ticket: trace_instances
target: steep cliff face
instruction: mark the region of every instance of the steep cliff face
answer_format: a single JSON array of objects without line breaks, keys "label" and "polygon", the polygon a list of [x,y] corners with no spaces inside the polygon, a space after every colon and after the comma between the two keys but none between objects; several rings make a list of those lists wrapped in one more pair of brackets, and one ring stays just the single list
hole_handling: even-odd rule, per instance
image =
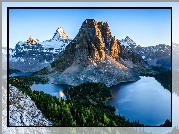
[{"label": "steep cliff face", "polygon": [[[139,79],[138,75],[130,68],[134,68],[136,60],[133,59],[129,65],[129,58],[126,58],[127,62],[121,58],[125,58],[124,54],[124,50],[121,45],[119,40],[115,39],[115,36],[112,36],[110,29],[107,22],[98,22],[93,19],[86,19],[82,24],[81,28],[80,28],[78,33],[74,39],[68,44],[62,56],[51,64],[52,70],[57,72],[57,74],[48,76],[51,78],[52,82],[57,83],[75,85],[82,83],[86,81],[98,82],[102,82],[109,86],[116,84],[123,81],[134,81]],[[138,55],[134,54],[130,57]],[[140,60],[137,61],[140,62]]]},{"label": "steep cliff face", "polygon": [[81,28],[80,28],[78,33],[76,36],[66,48],[63,56],[56,62],[54,62],[54,66],[61,69],[62,73],[67,67],[72,66],[73,62],[80,64],[84,67],[86,67],[92,62],[96,63],[97,64],[100,62],[104,62],[105,58],[106,60],[106,55],[110,56],[113,60],[118,61],[119,61],[120,46],[120,42],[117,40],[111,34],[109,26],[108,26],[107,22],[97,22],[93,19],[86,19],[82,24]]}]

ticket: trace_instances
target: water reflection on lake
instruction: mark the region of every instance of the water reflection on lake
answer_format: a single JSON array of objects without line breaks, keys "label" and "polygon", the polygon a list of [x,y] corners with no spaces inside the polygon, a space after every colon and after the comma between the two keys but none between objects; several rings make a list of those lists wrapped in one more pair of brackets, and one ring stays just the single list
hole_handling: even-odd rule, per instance
[{"label": "water reflection on lake", "polygon": [[161,127],[163,128],[159,127],[161,128],[155,127],[146,127],[145,130],[147,132],[154,132],[158,134],[166,134],[166,133],[171,131],[173,127],[178,126],[179,126],[179,115],[178,117],[179,111],[179,96],[177,96],[177,95],[174,91],[172,94],[172,128],[170,127]]},{"label": "water reflection on lake", "polygon": [[112,105],[113,106],[117,109],[117,113],[123,116],[124,116],[131,121],[138,120],[139,118],[140,122],[140,123],[148,125],[155,126],[163,123],[167,119],[171,119],[171,93],[167,90],[162,87],[160,83],[155,80],[155,78],[151,77],[141,77],[140,81],[135,82],[125,83],[121,84],[111,87],[112,93],[115,96],[108,103],[108,105]]},{"label": "water reflection on lake", "polygon": [[[117,111],[117,113],[132,121],[140,119],[140,123],[148,125],[155,126],[163,123],[167,119],[171,119],[171,93],[167,90],[162,87],[160,83],[155,80],[155,78],[151,77],[140,77],[142,78],[138,81],[134,82],[129,82],[110,87],[111,90],[114,97],[109,101],[106,103],[115,107]],[[60,96],[60,91],[62,91],[70,87],[69,85],[61,84],[33,84],[31,87],[32,90],[43,91],[43,92],[57,97],[58,99]],[[15,74],[11,74],[10,76],[16,76],[29,75],[32,73],[19,73]],[[173,98],[175,101],[173,100],[173,105],[177,104],[174,102],[179,98],[177,95],[173,95]],[[66,96],[64,96],[63,99],[66,99]],[[175,110],[178,112],[179,110]],[[177,106],[173,107],[176,108]],[[178,123],[179,125],[179,122],[175,122]],[[177,113],[172,113],[175,114]]]},{"label": "water reflection on lake", "polygon": [[[63,90],[68,88],[70,86],[63,84],[65,85],[61,84],[33,84],[31,87],[32,90],[40,91],[44,91],[42,92],[58,97],[56,98],[60,98],[60,91],[64,92],[63,91]],[[62,98],[66,100],[66,96],[64,95]]]}]

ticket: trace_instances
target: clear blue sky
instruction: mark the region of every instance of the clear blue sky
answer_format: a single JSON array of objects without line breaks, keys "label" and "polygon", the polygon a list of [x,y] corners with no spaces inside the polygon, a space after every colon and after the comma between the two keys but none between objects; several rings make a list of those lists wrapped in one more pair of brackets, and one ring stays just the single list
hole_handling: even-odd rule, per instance
[{"label": "clear blue sky", "polygon": [[[178,9],[179,3],[177,2],[95,2],[97,3],[91,2],[34,2],[18,2],[18,4],[15,2],[3,2],[2,5],[2,42],[2,46],[7,46],[7,11],[7,7],[50,7],[68,7],[73,6],[78,7],[82,6],[83,7],[92,7],[96,6],[98,7],[102,6],[117,7],[172,7],[172,42],[179,43],[179,37],[178,39],[179,31],[179,16],[178,18],[179,11],[179,7]],[[155,45],[161,43],[169,44],[170,46],[170,41],[166,41],[166,39],[170,40],[170,33],[166,32],[158,32],[158,34],[156,30],[152,33],[153,28],[147,28],[150,27],[156,27],[162,31],[171,31],[166,28],[167,22],[163,22],[167,18],[158,19],[162,17],[158,13],[159,17],[150,16],[152,18],[156,18],[159,20],[148,19],[151,20],[147,23],[138,23],[136,26],[133,19],[131,24],[125,22],[131,16],[123,16],[121,20],[118,16],[118,21],[106,20],[104,19],[108,17],[103,14],[100,18],[96,16],[95,17],[97,21],[108,21],[112,34],[119,39],[125,38],[126,35],[130,36],[136,43],[143,46],[148,45]],[[41,41],[46,40],[52,38],[53,34],[58,26],[63,26],[65,30],[69,37],[73,38],[77,33],[75,30],[75,28],[78,32],[79,26],[87,17],[83,19],[81,14],[77,16],[73,15],[69,18],[76,17],[73,21],[72,19],[74,31],[71,31],[71,23],[70,25],[66,22],[62,24],[61,22],[64,15],[58,14],[54,15],[45,17],[56,18],[55,21],[47,19],[47,20],[35,18],[36,14],[32,14],[36,20],[37,25],[33,26],[35,29],[38,25],[39,29],[42,25],[42,29],[33,31],[32,28],[28,28],[27,25],[30,21],[26,24],[25,24],[26,18],[19,17],[19,23],[17,23],[17,18],[15,22],[14,20],[15,29],[10,29],[11,31],[15,31],[15,33],[11,33],[10,38],[10,47],[14,47],[18,41],[25,41],[30,35],[35,36]],[[161,25],[159,27],[155,26],[151,26],[152,21],[156,23],[162,21]],[[79,22],[81,17],[82,22],[76,25],[76,21],[79,20]],[[29,32],[22,32],[22,27]],[[140,27],[144,26],[144,29],[140,28],[138,30],[138,24]],[[46,22],[51,21],[55,26]],[[156,36],[159,36],[158,40],[155,40]],[[150,37],[150,40],[146,38],[143,37]],[[139,13],[138,16],[141,21],[140,15]],[[121,24],[125,24],[125,26],[119,25]],[[21,13],[17,13],[16,16]],[[133,27],[130,30],[129,27]],[[128,27],[124,27],[127,25],[128,24]],[[143,19],[147,16],[145,15]],[[43,18],[42,16],[38,18]],[[115,26],[112,25],[115,24]],[[33,22],[31,25],[32,26]]]},{"label": "clear blue sky", "polygon": [[46,39],[51,39],[54,33],[58,26],[62,26],[66,32],[69,37],[73,39],[77,34],[82,23],[86,19],[94,19],[97,21],[103,21],[108,22],[112,35],[118,39],[122,39],[128,36],[134,40],[138,44],[142,46],[148,46],[160,44],[166,44],[170,45],[171,39],[171,19],[170,10],[162,9],[70,9],[11,9],[9,18],[10,18],[9,26],[10,32],[9,30],[10,35],[9,37],[10,47],[13,47],[19,41],[23,41],[27,40],[30,36],[34,36],[41,41],[48,40]]}]

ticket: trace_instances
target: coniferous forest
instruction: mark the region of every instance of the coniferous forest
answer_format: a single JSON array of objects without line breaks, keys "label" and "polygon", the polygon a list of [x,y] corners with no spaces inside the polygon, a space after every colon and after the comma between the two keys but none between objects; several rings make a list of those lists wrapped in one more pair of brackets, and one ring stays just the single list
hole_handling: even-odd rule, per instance
[{"label": "coniferous forest", "polygon": [[44,77],[30,76],[21,77],[23,76],[19,77],[13,77],[9,78],[9,81],[11,85],[16,87],[21,91],[26,94],[30,96],[31,98],[35,103],[38,108],[42,111],[43,115],[53,123],[53,126],[144,126],[142,123],[141,125],[139,121],[130,122],[129,120],[126,120],[124,116],[116,115],[116,112],[114,107],[106,105],[106,101],[111,97],[112,97],[110,89],[104,84],[100,83],[92,83],[88,82],[81,84],[80,85],[71,87],[66,91],[68,99],[67,100],[63,100],[62,98],[59,99],[55,97],[40,91],[31,90],[30,87],[33,83],[42,83],[44,84],[48,82],[48,79]]},{"label": "coniferous forest", "polygon": [[167,69],[163,67],[152,66],[152,68],[150,69],[146,69],[141,71],[140,75],[142,76],[153,77],[166,89],[170,91],[171,91],[171,83],[172,83],[171,79],[172,75],[170,74],[172,74],[171,70]]},{"label": "coniferous forest", "polygon": [[[134,127],[138,126],[142,127],[145,124],[141,124],[139,120],[131,122],[125,119],[125,116],[117,115],[114,107],[106,105],[106,103],[109,99],[113,97],[110,89],[106,85],[102,83],[98,83],[86,82],[81,84],[77,86],[73,86],[63,91],[66,94],[67,100],[60,98],[60,99],[45,93],[42,91],[34,91],[29,87],[35,83],[38,84],[44,84],[49,82],[48,78],[40,76],[35,75],[47,74],[45,73],[49,71],[46,67],[39,72],[34,73],[29,76],[18,76],[9,78],[9,83],[13,86],[17,87],[21,91],[26,94],[29,95],[41,112],[42,111],[43,115],[53,123],[53,126],[129,126]],[[171,71],[166,71],[165,69],[159,70],[158,68],[154,68],[155,74],[151,74],[151,70],[144,70],[143,76],[151,76],[155,78],[159,82],[160,82],[163,87],[171,91]],[[167,119],[164,123],[159,126],[171,126],[171,121]],[[150,125],[145,125],[148,126]]]}]

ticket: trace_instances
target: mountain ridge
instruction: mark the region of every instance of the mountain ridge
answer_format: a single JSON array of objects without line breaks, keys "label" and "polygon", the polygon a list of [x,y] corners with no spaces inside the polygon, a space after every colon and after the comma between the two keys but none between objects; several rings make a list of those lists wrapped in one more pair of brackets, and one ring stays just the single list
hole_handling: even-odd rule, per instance
[{"label": "mountain ridge", "polygon": [[142,60],[133,60],[133,61],[129,59],[125,60],[121,59],[122,50],[120,42],[117,38],[116,40],[114,35],[113,37],[107,22],[98,22],[93,19],[86,19],[82,24],[75,38],[67,45],[63,54],[59,59],[51,63],[51,73],[56,72],[56,74],[49,75],[50,79],[54,81],[51,82],[57,83],[73,85],[79,84],[86,81],[97,82],[102,82],[109,86],[122,82],[127,81],[135,81],[140,79],[135,69],[146,68],[146,63]]},{"label": "mountain ridge", "polygon": [[52,39],[41,42],[35,37],[34,36],[30,36],[28,40],[23,42],[21,41],[19,41],[16,45],[14,49],[10,48],[9,50],[10,58],[10,68],[19,70],[23,72],[34,72],[39,70],[47,66],[53,61],[59,57],[63,52],[65,48],[71,40],[66,34],[63,28],[59,26],[53,36]]},{"label": "mountain ridge", "polygon": [[128,38],[127,39],[128,35],[126,38],[121,40],[121,44],[123,45],[126,50],[134,52],[144,59],[144,61],[148,63],[151,66],[162,66],[169,69],[171,68],[171,47],[170,45],[160,44],[155,46],[151,46],[143,47],[139,45],[136,44],[132,39]]}]

